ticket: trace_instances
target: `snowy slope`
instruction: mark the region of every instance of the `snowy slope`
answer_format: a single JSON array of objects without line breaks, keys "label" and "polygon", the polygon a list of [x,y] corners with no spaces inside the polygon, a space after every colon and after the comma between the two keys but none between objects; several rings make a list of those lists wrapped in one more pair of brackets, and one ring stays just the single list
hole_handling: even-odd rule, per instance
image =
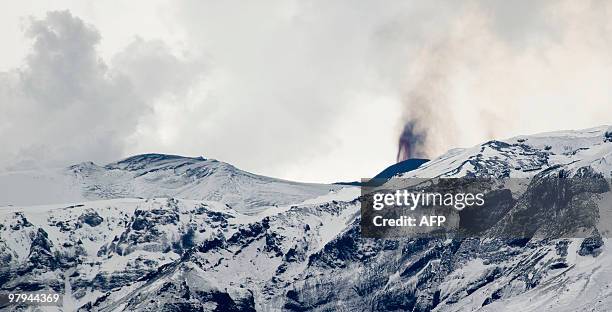
[{"label": "snowy slope", "polygon": [[[13,205],[0,208],[0,279],[0,290],[43,290],[67,293],[65,311],[360,311],[607,311],[612,304],[612,255],[608,242],[610,224],[597,224],[597,232],[586,238],[507,240],[492,239],[366,239],[359,234],[359,188],[295,183],[250,174],[218,161],[165,155],[150,154],[137,156],[102,167],[86,162],[65,170],[10,173],[2,176],[2,201]],[[580,131],[562,131],[489,142],[470,148],[452,151],[400,176],[421,178],[467,176],[530,177],[529,181],[541,181],[560,173],[610,177],[612,170],[612,127],[599,127]],[[610,199],[602,195],[598,202],[600,220],[611,214]],[[537,188],[532,185],[516,197],[517,203],[534,197]]]},{"label": "snowy slope", "polygon": [[532,176],[551,167],[560,166],[570,170],[574,170],[581,167],[590,166],[596,170],[610,176],[610,170],[612,166],[612,151],[609,144],[612,140],[612,127],[602,126],[578,131],[561,131],[516,137],[505,140],[494,140],[467,149],[455,149],[423,165],[417,169],[401,176],[406,178],[417,177],[421,178],[434,177],[458,177],[470,175],[519,178]]},{"label": "snowy slope", "polygon": [[273,206],[299,202],[329,193],[340,188],[339,186],[299,183],[261,176],[242,171],[226,163],[199,157],[195,158],[157,154],[146,154],[133,157],[101,167],[89,161],[63,169],[49,170],[38,172],[29,171],[13,172],[0,175],[0,205],[36,205],[54,203],[80,202],[90,200],[120,198],[139,198],[172,197],[197,200],[213,200],[227,204],[238,210],[253,213]]}]

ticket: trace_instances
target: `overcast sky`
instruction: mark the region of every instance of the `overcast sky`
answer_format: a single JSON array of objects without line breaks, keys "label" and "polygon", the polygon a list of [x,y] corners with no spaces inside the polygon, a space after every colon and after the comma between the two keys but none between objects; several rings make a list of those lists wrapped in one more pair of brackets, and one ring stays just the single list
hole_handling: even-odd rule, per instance
[{"label": "overcast sky", "polygon": [[0,1],[0,171],[66,165],[90,160],[102,165],[137,153],[158,152],[219,159],[255,173],[301,181],[329,182],[370,177],[395,161],[398,138],[405,122],[416,119],[429,137],[423,153],[434,158],[450,148],[470,146],[489,139],[544,131],[583,128],[612,123],[612,3],[607,1],[290,1],[77,1]]}]

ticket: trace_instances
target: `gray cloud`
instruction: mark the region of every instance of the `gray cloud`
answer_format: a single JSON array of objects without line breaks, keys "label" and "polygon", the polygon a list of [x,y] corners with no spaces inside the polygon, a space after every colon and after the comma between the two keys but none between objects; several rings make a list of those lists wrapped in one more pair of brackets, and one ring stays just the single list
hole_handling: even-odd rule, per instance
[{"label": "gray cloud", "polygon": [[187,79],[194,76],[197,66],[188,67],[169,53],[162,43],[136,40],[117,56],[117,69],[111,68],[101,60],[95,48],[102,38],[97,30],[66,11],[48,12],[44,19],[31,21],[26,34],[33,42],[32,50],[25,60],[25,66],[0,75],[0,109],[4,112],[0,116],[0,143],[3,147],[0,159],[5,166],[12,169],[42,166],[59,166],[87,160],[102,162],[111,161],[123,156],[128,137],[136,131],[140,119],[153,113],[152,100],[164,92],[183,92],[183,86],[188,85]]},{"label": "gray cloud", "polygon": [[204,62],[200,59],[195,59],[187,61],[174,55],[168,46],[162,40],[151,40],[147,41],[138,37],[133,40],[124,50],[114,56],[112,60],[112,67],[115,72],[127,77],[130,81],[136,93],[142,98],[152,99],[161,96],[165,93],[180,94],[185,94],[194,83],[200,79],[205,68]]}]

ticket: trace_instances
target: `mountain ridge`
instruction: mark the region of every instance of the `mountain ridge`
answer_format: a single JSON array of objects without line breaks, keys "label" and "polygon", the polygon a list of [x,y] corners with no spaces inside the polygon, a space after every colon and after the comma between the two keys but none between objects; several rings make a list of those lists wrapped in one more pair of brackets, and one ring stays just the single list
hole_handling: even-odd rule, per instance
[{"label": "mountain ridge", "polygon": [[[166,160],[144,169],[137,164],[129,175],[120,169],[101,169],[88,165],[80,166],[78,176],[86,179],[90,173],[97,179],[86,181],[107,182],[99,176],[122,182],[122,178],[163,185],[148,197],[102,198],[69,204],[0,207],[0,259],[8,265],[0,268],[0,291],[41,290],[63,292],[70,286],[68,311],[318,311],[340,310],[375,311],[571,311],[580,310],[605,311],[612,303],[612,254],[608,238],[612,230],[604,222],[612,213],[607,193],[600,193],[598,186],[572,189],[571,196],[594,196],[589,209],[598,209],[597,230],[583,238],[574,237],[550,239],[531,238],[510,240],[468,238],[428,239],[367,239],[360,235],[360,192],[358,187],[325,185],[307,196],[285,184],[255,198],[251,190],[261,187],[248,175],[221,175],[223,180],[245,179],[230,185],[247,186],[240,188],[216,188],[222,191],[231,190],[236,202],[263,197],[258,209],[248,209],[228,203],[228,198],[191,199],[165,195],[186,176],[210,178],[209,171],[202,171],[192,164],[208,160],[184,160],[188,164]],[[520,215],[522,205],[541,197],[540,182],[560,175],[575,176],[590,172],[609,185],[612,169],[612,142],[608,141],[609,126],[590,129],[540,134],[486,142],[470,148],[453,150],[399,176],[405,178],[484,176],[525,179],[530,185],[514,196],[506,216]],[[552,196],[544,211],[562,217],[572,211],[564,198]],[[543,230],[553,231],[564,223],[534,224]],[[99,184],[121,195],[126,185]],[[285,196],[287,190],[304,196]]]},{"label": "mountain ridge", "polygon": [[[97,165],[92,162],[85,162],[57,170],[47,170],[40,173],[28,171],[0,175],[0,198],[6,201],[0,205],[24,205],[79,202],[99,199],[173,197],[198,200],[215,200],[222,201],[243,211],[256,211],[298,200],[302,201],[324,195],[341,187],[331,185],[295,182],[258,175],[243,171],[229,164],[212,159],[161,154],[140,154],[102,166]],[[248,198],[232,199],[236,193],[249,194]],[[37,194],[41,198],[36,198],[33,194]]]}]

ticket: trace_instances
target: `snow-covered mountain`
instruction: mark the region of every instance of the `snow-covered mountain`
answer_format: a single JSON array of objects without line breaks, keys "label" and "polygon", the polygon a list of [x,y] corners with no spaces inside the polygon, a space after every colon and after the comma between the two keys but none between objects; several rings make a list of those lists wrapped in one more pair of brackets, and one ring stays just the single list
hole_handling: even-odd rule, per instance
[{"label": "snow-covered mountain", "polygon": [[[88,162],[60,170],[10,173],[0,176],[0,200],[8,206],[0,208],[0,288],[1,292],[47,290],[65,294],[63,311],[482,311],[609,311],[612,304],[612,258],[606,225],[598,222],[596,230],[586,238],[500,240],[491,238],[437,239],[370,239],[360,236],[359,187],[294,183],[250,174],[218,161],[155,154],[137,156],[102,167]],[[513,199],[513,206],[498,217],[516,216],[517,207],[538,196],[537,182],[558,176],[591,176],[608,184],[612,173],[612,128],[600,127],[585,130],[548,133],[488,142],[468,149],[457,149],[398,176],[415,178],[481,176],[529,178],[530,185]],[[610,194],[586,187],[563,194],[577,196],[597,194],[597,220],[611,220]],[[555,211],[566,212],[554,197],[546,197]]]},{"label": "snow-covered mountain", "polygon": [[560,166],[567,170],[573,171],[582,167],[590,167],[609,176],[612,165],[612,156],[609,143],[612,142],[612,127],[603,126],[579,131],[560,131],[531,135],[520,136],[504,140],[494,140],[469,148],[452,150],[415,170],[400,176],[407,178],[414,177],[451,177],[474,176],[486,176],[520,178],[533,176],[547,169]]},{"label": "snow-covered mountain", "polygon": [[210,200],[227,204],[238,211],[254,213],[272,206],[296,203],[326,194],[341,187],[330,185],[299,183],[256,175],[240,170],[229,164],[212,159],[196,158],[157,154],[145,154],[132,157],[104,166],[99,166],[91,162],[85,162],[65,168],[40,171],[23,171],[0,174],[0,205],[30,205],[78,202],[102,199],[172,197],[197,200]]}]

